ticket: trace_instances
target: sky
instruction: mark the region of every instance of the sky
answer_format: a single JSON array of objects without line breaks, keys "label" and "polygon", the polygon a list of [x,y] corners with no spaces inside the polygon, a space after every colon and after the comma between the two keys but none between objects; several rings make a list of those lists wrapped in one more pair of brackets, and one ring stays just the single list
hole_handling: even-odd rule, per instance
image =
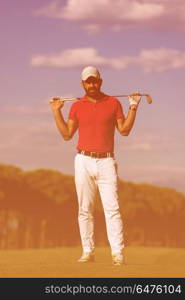
[{"label": "sky", "polygon": [[[185,192],[185,124],[184,117],[185,105],[184,94],[185,62],[185,2],[181,0],[98,0],[91,1],[80,0],[15,0],[13,1],[0,1],[0,56],[1,60],[0,75],[1,88],[0,105],[0,163],[15,165],[25,170],[29,170],[41,168],[58,170],[66,174],[74,174],[74,157],[76,153],[78,134],[70,141],[64,141],[57,130],[49,104],[49,98],[55,96],[83,96],[83,91],[80,84],[82,68],[88,65],[94,65],[100,70],[103,81],[102,91],[111,95],[132,93],[137,91],[150,94],[153,99],[153,103],[149,105],[143,97],[139,107],[134,126],[129,136],[123,137],[117,132],[115,136],[115,152],[118,163],[119,177],[123,180],[139,183],[143,182],[175,188],[180,191]],[[126,116],[128,111],[128,100],[124,98],[119,98]],[[67,102],[64,106],[63,111],[66,121],[71,104]]]}]

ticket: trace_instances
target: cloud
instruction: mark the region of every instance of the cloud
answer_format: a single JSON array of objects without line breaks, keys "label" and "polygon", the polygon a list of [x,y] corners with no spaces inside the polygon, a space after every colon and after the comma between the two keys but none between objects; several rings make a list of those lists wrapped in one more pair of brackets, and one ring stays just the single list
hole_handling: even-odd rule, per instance
[{"label": "cloud", "polygon": [[153,149],[152,145],[150,143],[146,142],[141,142],[137,143],[133,143],[127,146],[127,148],[130,152],[130,150],[137,151],[152,151]]},{"label": "cloud", "polygon": [[[70,157],[70,149],[71,145],[62,142],[61,135],[57,132],[56,127],[53,121],[49,122],[43,122],[35,118],[29,121],[20,119],[19,121],[15,121],[12,116],[12,121],[6,122],[1,122],[0,139],[1,139],[0,150],[1,156],[0,161],[4,163],[16,165],[20,167],[28,169],[43,168],[50,168],[61,169],[63,172],[64,165],[70,160],[66,156],[66,152]],[[65,160],[61,159],[65,156]]]},{"label": "cloud", "polygon": [[[99,33],[101,31],[101,27],[97,24],[88,24],[83,26],[85,30],[87,30],[88,33],[92,35]],[[120,28],[119,29],[120,31]]]},{"label": "cloud", "polygon": [[26,121],[20,120],[22,121],[7,122],[5,121],[1,123],[0,139],[1,139],[0,149],[6,148],[10,151],[14,149],[21,148],[27,148],[35,146],[52,146],[52,142],[51,142],[53,135],[54,125],[52,129],[51,125],[47,122],[42,122],[36,121],[31,123]]},{"label": "cloud", "polygon": [[168,138],[165,136],[159,137],[161,136],[143,134],[141,135],[133,136],[132,138],[125,140],[124,138],[121,143],[122,143],[120,147],[121,151],[125,151],[128,152],[132,151],[137,152],[146,152],[165,151],[167,146],[173,144],[173,140]]},{"label": "cloud", "polygon": [[41,116],[42,114],[45,118],[45,116],[50,114],[51,110],[49,107],[49,99],[48,99],[39,103],[38,102],[36,106],[22,105],[15,106],[13,105],[9,106],[7,105],[1,106],[1,112],[10,114],[14,114],[14,116],[26,116],[26,117],[35,115],[37,116]]},{"label": "cloud", "polygon": [[185,52],[179,51],[180,50],[171,49],[159,48],[161,49],[143,50],[142,50],[138,56],[132,59],[131,59],[130,63],[133,64],[137,65],[141,67],[147,72],[154,71],[159,72],[166,71],[171,69],[175,69],[184,68],[185,66]]},{"label": "cloud", "polygon": [[[45,99],[37,102],[37,105],[10,105],[12,106],[4,105],[1,106],[1,110],[2,116],[1,115],[0,138],[1,141],[0,146],[0,150],[5,150],[4,155],[10,154],[13,149],[17,152],[19,151],[23,152],[24,150],[29,148],[29,152],[32,149],[39,149],[45,152],[58,148],[59,144],[56,143],[58,138],[61,139],[60,134],[57,132],[55,123],[53,118],[51,109],[49,106],[49,100]],[[70,103],[67,103],[63,109],[63,115],[65,119],[67,119]],[[9,116],[8,121],[7,116]]]},{"label": "cloud", "polygon": [[140,20],[144,19],[144,20],[161,15],[163,11],[163,7],[159,4],[151,3],[147,3],[136,1],[127,0],[123,1],[117,0],[113,2],[112,0],[95,0],[91,2],[87,2],[86,0],[79,0],[78,2],[74,0],[68,0],[67,4],[61,11],[61,17],[62,17],[68,20],[87,20],[96,21],[99,15],[99,19],[110,20],[114,19],[121,20]]},{"label": "cloud", "polygon": [[[30,104],[26,105],[25,104],[13,105],[7,105],[5,104],[1,105],[0,110],[1,108],[1,113],[3,113],[2,117],[1,115],[1,121],[2,119],[6,120],[7,115],[10,115],[17,118],[23,118],[27,119],[31,117],[33,117],[42,118],[40,117],[46,118],[51,116],[50,99],[50,98],[54,96],[59,96],[57,95],[49,95],[48,98],[40,100],[37,100],[35,104],[33,106],[33,102],[30,106]],[[63,97],[73,97],[73,95],[64,93],[62,96]],[[65,105],[63,109],[65,115],[66,112],[66,108]],[[68,102],[67,102],[67,103],[71,104]]]},{"label": "cloud", "polygon": [[142,69],[146,72],[161,72],[173,69],[179,69],[185,67],[185,52],[173,49],[162,48],[156,49],[145,49],[141,51],[138,55],[134,56],[123,56],[116,58],[111,58],[100,55],[96,49],[88,47],[86,48],[68,49],[62,52],[51,55],[34,55],[31,60],[31,65],[37,67],[45,67],[66,68],[70,68],[83,67],[87,65],[92,65],[108,67],[114,69],[124,69],[130,67],[138,67]]},{"label": "cloud", "polygon": [[184,178],[185,174],[185,170],[183,167],[176,165],[158,165],[156,162],[156,166],[148,164],[147,166],[143,164],[144,165],[135,166],[130,163],[128,167],[124,165],[123,170],[120,175],[123,180],[138,183],[148,183],[160,186],[172,187],[184,193],[185,193]]},{"label": "cloud", "polygon": [[[7,151],[11,151],[12,149],[32,147],[37,144],[47,144],[47,136],[51,136],[53,133],[53,129],[49,123],[49,116],[51,116],[51,110],[49,107],[49,103],[47,103],[45,99],[41,101],[38,101],[37,105],[2,105],[1,108],[2,118],[1,116],[1,120],[0,141],[1,139],[0,149],[7,149]],[[9,117],[9,122],[7,119],[7,114]]]},{"label": "cloud", "polygon": [[87,64],[103,65],[107,65],[108,64],[108,60],[98,54],[96,49],[92,48],[78,48],[74,49],[68,49],[60,53],[52,55],[37,55],[32,58],[31,64],[34,66],[45,66],[50,67],[69,68],[80,67]]},{"label": "cloud", "polygon": [[41,107],[39,104],[37,107],[32,107],[24,105],[14,106],[8,106],[6,105],[1,107],[1,112],[7,113],[9,114],[22,115],[26,116],[31,115],[39,115],[43,114],[44,115],[50,112],[49,108],[45,106]]},{"label": "cloud", "polygon": [[1,122],[0,131],[0,154],[1,152],[0,162],[11,164],[27,169],[46,168],[50,168],[59,170],[65,173],[73,173],[73,156],[74,158],[76,136],[74,137],[72,141],[65,143],[57,129],[51,111],[50,114],[50,118],[46,115],[44,111],[37,112],[32,106],[25,107],[21,106],[13,107],[12,108],[4,106],[1,111],[7,113]]},{"label": "cloud", "polygon": [[147,1],[139,2],[141,1],[131,0],[114,0],[114,2],[111,0],[96,0],[89,2],[85,0],[67,0],[66,6],[62,6],[62,1],[56,0],[35,12],[35,15],[39,16],[40,15],[52,18],[59,18],[72,21],[88,21],[92,22],[99,21],[107,21],[116,19],[119,20],[144,20],[160,16],[163,12],[163,5],[154,1],[148,4]]},{"label": "cloud", "polygon": [[114,30],[116,28],[120,30],[126,27],[132,27],[145,26],[144,28],[156,27],[157,28],[166,28],[166,25],[173,29],[185,29],[184,23],[185,17],[185,4],[180,0],[128,0],[96,0],[92,1],[80,0],[67,0],[65,6],[61,0],[55,0],[35,12],[35,16],[42,16],[50,18],[56,18],[74,22],[80,22],[87,31],[91,33],[93,27],[93,33],[96,33],[104,29],[109,29]]}]

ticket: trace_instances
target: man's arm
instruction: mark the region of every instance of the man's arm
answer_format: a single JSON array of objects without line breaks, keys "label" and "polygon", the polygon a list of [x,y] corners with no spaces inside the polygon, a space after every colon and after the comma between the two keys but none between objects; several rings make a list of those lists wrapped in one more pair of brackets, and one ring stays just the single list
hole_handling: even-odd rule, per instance
[{"label": "man's arm", "polygon": [[121,135],[126,136],[128,136],[133,126],[135,120],[136,114],[136,109],[137,111],[136,105],[132,105],[129,110],[127,117],[128,118],[121,118],[117,119],[117,121],[116,126]]},{"label": "man's arm", "polygon": [[116,126],[121,135],[126,136],[128,136],[134,124],[134,123],[136,116],[137,108],[139,103],[141,99],[141,96],[137,93],[136,93],[129,97],[130,106],[128,114],[126,118],[121,118],[117,119],[117,121]]},{"label": "man's arm", "polygon": [[55,121],[58,129],[64,139],[65,140],[67,141],[71,139],[76,131],[78,127],[78,123],[76,121],[69,119],[66,123],[65,121],[62,114],[61,109],[64,105],[64,102],[58,101],[56,100],[50,104],[53,112]]}]

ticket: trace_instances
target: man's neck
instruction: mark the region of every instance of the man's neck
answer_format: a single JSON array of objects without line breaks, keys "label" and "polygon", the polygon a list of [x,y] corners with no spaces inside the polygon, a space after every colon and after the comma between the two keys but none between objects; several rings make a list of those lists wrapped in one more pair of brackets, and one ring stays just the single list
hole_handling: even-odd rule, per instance
[{"label": "man's neck", "polygon": [[93,97],[91,97],[87,95],[86,96],[88,99],[89,100],[93,102],[97,102],[106,96],[104,93],[100,92],[100,93]]}]

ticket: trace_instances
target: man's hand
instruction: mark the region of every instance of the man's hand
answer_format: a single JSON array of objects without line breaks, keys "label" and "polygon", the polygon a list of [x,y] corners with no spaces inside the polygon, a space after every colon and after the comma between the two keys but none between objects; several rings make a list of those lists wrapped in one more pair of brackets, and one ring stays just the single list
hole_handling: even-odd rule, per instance
[{"label": "man's hand", "polygon": [[64,102],[62,102],[60,97],[55,97],[51,98],[49,102],[50,102],[50,105],[53,111],[55,111],[59,110],[64,106]]},{"label": "man's hand", "polygon": [[138,106],[138,105],[140,102],[141,98],[141,94],[139,93],[134,93],[130,95],[129,94],[128,99],[131,107],[133,105]]}]

